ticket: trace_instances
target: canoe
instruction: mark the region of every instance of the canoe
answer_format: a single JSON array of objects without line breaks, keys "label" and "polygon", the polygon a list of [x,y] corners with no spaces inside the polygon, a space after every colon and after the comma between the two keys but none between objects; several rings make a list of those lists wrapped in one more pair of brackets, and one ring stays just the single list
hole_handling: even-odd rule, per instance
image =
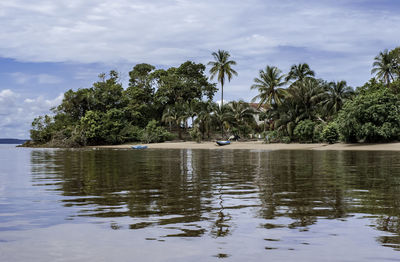
[{"label": "canoe", "polygon": [[229,145],[230,143],[230,141],[216,141],[216,143],[220,146]]},{"label": "canoe", "polygon": [[147,149],[147,146],[143,145],[135,145],[137,146],[133,146],[130,148],[135,149]]}]

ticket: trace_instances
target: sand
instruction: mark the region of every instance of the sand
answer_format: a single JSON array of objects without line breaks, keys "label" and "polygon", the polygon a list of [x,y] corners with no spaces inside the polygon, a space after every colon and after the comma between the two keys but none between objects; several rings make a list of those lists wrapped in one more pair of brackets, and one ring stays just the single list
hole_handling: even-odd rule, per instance
[{"label": "sand", "polygon": [[[192,142],[170,142],[147,144],[148,148],[153,149],[205,149],[212,150],[216,149],[227,150],[238,149],[271,151],[276,150],[331,150],[342,151],[346,150],[351,151],[400,151],[400,143],[371,144],[346,144],[342,143],[332,144],[301,144],[297,143],[285,144],[276,143],[270,144],[265,144],[260,141],[251,141],[249,142],[233,142],[229,145],[223,146],[219,146],[214,142],[204,142],[200,143]],[[122,145],[102,146],[95,146],[95,148],[103,148],[126,149],[131,148],[132,144],[126,144]]]}]

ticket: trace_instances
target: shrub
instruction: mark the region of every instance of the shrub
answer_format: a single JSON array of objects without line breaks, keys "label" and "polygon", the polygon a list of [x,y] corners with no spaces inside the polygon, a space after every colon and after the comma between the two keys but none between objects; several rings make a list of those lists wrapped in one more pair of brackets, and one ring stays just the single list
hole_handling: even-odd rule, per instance
[{"label": "shrub", "polygon": [[314,128],[313,135],[313,142],[322,142],[323,140],[322,134],[324,127],[325,129],[326,124],[322,123],[318,124],[316,124]]},{"label": "shrub", "polygon": [[323,128],[323,130],[321,136],[323,140],[324,141],[330,144],[336,143],[339,138],[339,132],[337,123],[333,122],[332,122],[328,124]]},{"label": "shrub", "polygon": [[198,127],[197,126],[195,127],[190,131],[189,132],[190,135],[192,139],[196,141],[198,143],[200,143],[202,138],[202,135]]},{"label": "shrub", "polygon": [[265,143],[274,143],[279,142],[279,139],[278,132],[275,130],[271,131],[266,131],[262,133],[262,135],[264,138]]},{"label": "shrub", "polygon": [[121,130],[121,135],[123,138],[124,142],[133,142],[140,141],[140,139],[142,134],[142,130],[140,127],[131,125],[130,123]]},{"label": "shrub", "polygon": [[164,141],[172,139],[172,134],[165,129],[165,128],[158,126],[157,125],[157,121],[155,120],[151,120],[143,131],[141,135],[140,140],[145,143],[151,143],[164,142]]},{"label": "shrub", "polygon": [[296,126],[294,130],[294,135],[297,140],[301,142],[308,142],[313,141],[314,129],[315,125],[316,125],[313,121],[309,120],[302,120],[304,121],[300,121]]},{"label": "shrub", "polygon": [[338,127],[340,134],[346,142],[356,142],[362,140],[366,142],[385,142],[397,140],[400,134],[400,97],[391,90],[386,88],[374,89],[371,88],[362,92],[351,101],[347,102],[339,113],[338,120]]}]

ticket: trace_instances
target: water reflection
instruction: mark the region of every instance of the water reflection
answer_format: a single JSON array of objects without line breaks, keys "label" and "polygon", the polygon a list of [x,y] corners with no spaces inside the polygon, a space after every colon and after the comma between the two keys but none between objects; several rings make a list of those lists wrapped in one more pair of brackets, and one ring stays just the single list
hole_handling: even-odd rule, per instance
[{"label": "water reflection", "polygon": [[[31,154],[33,185],[44,187],[63,196],[59,201],[70,211],[68,218],[73,220],[86,217],[105,218],[113,230],[129,228],[135,230],[150,228],[160,228],[158,240],[164,240],[170,237],[201,237],[207,235],[217,238],[240,236],[241,230],[248,224],[248,220],[257,221],[260,228],[271,234],[283,229],[294,229],[305,233],[323,220],[346,221],[351,218],[368,220],[368,225],[380,231],[381,235],[376,240],[383,245],[400,251],[400,168],[400,155],[388,152],[334,152],[288,151],[265,152],[232,150],[152,150],[140,151],[118,150],[34,150]],[[265,249],[274,249],[281,239],[267,236],[263,239],[270,244]],[[229,257],[224,253],[220,253],[218,257]],[[304,246],[310,243],[300,242]]]}]

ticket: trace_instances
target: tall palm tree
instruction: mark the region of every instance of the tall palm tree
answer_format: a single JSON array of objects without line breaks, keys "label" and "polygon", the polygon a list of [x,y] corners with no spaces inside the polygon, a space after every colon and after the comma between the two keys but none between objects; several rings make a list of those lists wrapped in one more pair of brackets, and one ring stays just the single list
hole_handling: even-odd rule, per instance
[{"label": "tall palm tree", "polygon": [[377,78],[385,83],[386,83],[387,87],[389,87],[391,81],[394,80],[393,74],[395,73],[395,59],[392,52],[391,54],[386,48],[383,52],[381,52],[375,57],[373,65],[373,69],[371,70],[371,74],[375,74]]},{"label": "tall palm tree", "polygon": [[285,93],[284,88],[280,88],[287,83],[283,81],[284,75],[282,75],[282,71],[276,67],[272,66],[266,66],[265,71],[260,69],[259,74],[259,78],[254,78],[255,85],[254,83],[251,87],[251,89],[258,89],[259,94],[252,99],[252,103],[260,98],[259,107],[260,107],[264,104],[274,104],[272,103],[280,104]]},{"label": "tall palm tree", "polygon": [[309,77],[314,77],[315,75],[314,71],[312,71],[307,63],[302,63],[304,64],[292,65],[290,70],[286,78],[286,81],[294,80],[297,81],[301,81],[306,78]]},{"label": "tall palm tree", "polygon": [[233,76],[233,75],[237,76],[239,74],[231,67],[237,63],[233,60],[229,60],[230,56],[229,52],[222,50],[218,50],[218,52],[213,52],[212,54],[214,58],[215,61],[211,61],[207,64],[213,67],[211,67],[210,71],[209,71],[211,75],[210,79],[212,80],[216,75],[218,81],[221,85],[221,108],[223,105],[223,89],[225,82],[225,78],[227,78],[229,83]]},{"label": "tall palm tree", "polygon": [[341,81],[337,82],[330,82],[327,91],[326,96],[322,102],[324,108],[325,114],[329,116],[327,117],[332,117],[338,113],[338,112],[342,107],[345,101],[352,98],[351,97],[355,94],[352,88],[348,86],[347,85],[346,81]]}]

